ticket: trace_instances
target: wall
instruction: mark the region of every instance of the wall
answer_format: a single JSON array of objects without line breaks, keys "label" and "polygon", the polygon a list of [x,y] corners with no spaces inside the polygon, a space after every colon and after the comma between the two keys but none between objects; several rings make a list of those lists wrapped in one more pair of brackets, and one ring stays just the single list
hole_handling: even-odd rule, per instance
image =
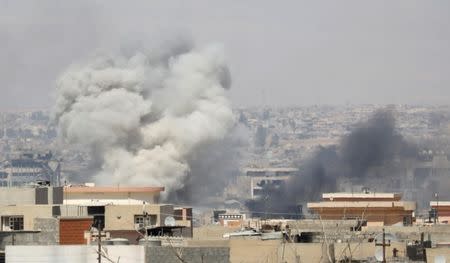
[{"label": "wall", "polygon": [[152,204],[148,204],[144,205],[111,205],[105,206],[105,231],[112,230],[135,230],[134,221],[134,215],[142,215],[144,211],[152,215],[157,215],[157,221],[160,225],[163,224],[166,215],[161,215],[161,213],[173,213],[173,206],[164,206]]},{"label": "wall", "polygon": [[218,225],[204,225],[206,226],[197,227],[193,228],[193,239],[196,240],[223,240],[223,234],[236,231],[237,230],[241,228],[230,228]]},{"label": "wall", "polygon": [[82,204],[86,205],[105,204],[111,203],[116,204],[129,205],[133,205],[143,204],[143,200],[148,204],[152,204],[156,203],[159,197],[159,193],[139,193],[117,192],[93,193],[75,193],[66,191],[64,194],[64,204],[82,205]]},{"label": "wall", "polygon": [[8,188],[4,187],[0,187],[0,205],[15,205],[50,204],[62,204],[62,199],[63,187],[39,187],[35,188],[27,187]]},{"label": "wall", "polygon": [[270,240],[266,241],[256,240],[232,239],[229,241],[230,251],[230,262],[249,263],[272,262],[278,262],[278,247],[281,242],[278,240]]},{"label": "wall", "polygon": [[160,214],[161,214],[160,219],[160,225],[164,225],[164,224],[166,217],[175,215],[174,214],[174,207],[171,205],[161,205]]},{"label": "wall", "polygon": [[178,254],[185,262],[212,263],[230,263],[230,249],[227,247],[145,247],[146,257],[146,262],[149,263],[178,263],[182,262],[176,255]]},{"label": "wall", "polygon": [[397,207],[387,208],[363,208],[330,208],[314,209],[316,213],[320,215],[323,220],[336,220],[344,218],[342,217],[352,218],[350,217],[360,218],[363,216],[367,221],[378,222],[384,222],[385,225],[392,225],[398,223],[403,223],[403,217],[407,216],[412,217],[412,211],[406,211],[401,208]]},{"label": "wall", "polygon": [[[334,261],[334,248],[333,244],[326,245],[325,243],[280,243],[278,249],[279,261],[270,261],[273,262],[284,262],[307,263],[311,262],[324,263],[328,263]],[[331,257],[331,261],[329,260]]]},{"label": "wall", "polygon": [[[343,243],[334,243],[335,250],[335,254],[336,260],[343,259],[345,256],[350,257],[354,260],[361,260],[366,259],[369,257],[374,257],[376,251],[382,251],[382,247],[376,247],[374,243],[363,242],[361,243],[349,243],[351,244]],[[386,247],[386,258],[389,259],[393,257],[393,250],[395,247],[398,251],[398,256],[406,256],[406,244],[399,242],[392,242],[390,247]],[[349,247],[352,251],[350,253]]]},{"label": "wall", "polygon": [[49,204],[49,197],[48,188],[35,188],[35,204]]},{"label": "wall", "polygon": [[[187,262],[220,263],[226,263],[230,262],[229,253],[229,248],[221,247],[185,247],[181,248],[159,247],[153,247],[135,246],[132,245],[128,246],[104,246],[106,251],[108,251],[108,257],[115,262],[120,261],[120,263],[137,262],[156,263],[180,263],[180,261],[175,255],[175,253],[181,253],[183,259]],[[96,246],[91,246],[70,245],[66,246],[6,246],[6,262],[10,263],[27,262],[62,262],[69,263],[92,262],[97,262]],[[101,262],[108,262],[104,258]]]},{"label": "wall", "polygon": [[19,204],[26,205],[35,204],[35,199],[36,195],[35,192],[35,188],[9,188],[1,187],[0,190],[0,205],[12,205]]},{"label": "wall", "polygon": [[48,187],[49,194],[48,196],[49,200],[49,204],[63,204],[63,192],[64,188],[62,187],[50,187],[49,189]]},{"label": "wall", "polygon": [[52,218],[40,218],[35,220],[34,229],[35,227],[36,231],[16,231],[0,232],[0,250],[4,250],[7,245],[12,245],[13,243],[16,245],[55,245],[59,243],[59,237],[58,233],[59,229],[59,224],[58,219]]},{"label": "wall", "polygon": [[[6,246],[6,262],[11,263],[41,262],[58,263],[62,262],[69,263],[97,262],[97,246],[75,245],[68,245],[66,246]],[[109,258],[115,262],[128,263],[145,262],[145,251],[143,246],[104,246],[108,252]],[[103,258],[101,262],[110,262]],[[23,252],[27,250],[27,254]]]},{"label": "wall", "polygon": [[93,218],[82,218],[76,217],[74,218],[60,218],[60,244],[63,245],[87,244],[87,240],[86,240],[84,235],[85,231],[89,231],[93,223]]},{"label": "wall", "polygon": [[135,230],[109,230],[106,232],[110,234],[110,238],[124,238],[129,240],[130,244],[134,245],[138,245],[141,238],[143,238],[143,235],[139,233]]},{"label": "wall", "polygon": [[59,244],[59,231],[60,223],[59,219],[55,218],[35,218],[34,223],[34,228],[36,231],[40,231],[40,232],[36,240],[38,241],[34,244],[43,245],[50,245]]},{"label": "wall", "polygon": [[[426,248],[427,262],[435,263],[433,262],[450,262],[450,248],[446,247],[447,248],[442,247],[444,248]],[[438,257],[440,259],[444,258],[447,261],[436,261]]]},{"label": "wall", "polygon": [[87,206],[65,205],[60,205],[62,206],[57,206],[54,208],[58,211],[56,215],[58,215],[62,217],[84,217],[88,216]]}]

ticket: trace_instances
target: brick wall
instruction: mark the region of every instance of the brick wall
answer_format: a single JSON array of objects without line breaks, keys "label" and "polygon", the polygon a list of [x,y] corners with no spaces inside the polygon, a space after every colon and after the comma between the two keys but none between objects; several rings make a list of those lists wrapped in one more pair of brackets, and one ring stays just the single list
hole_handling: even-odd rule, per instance
[{"label": "brick wall", "polygon": [[90,229],[93,222],[93,218],[60,218],[60,244],[65,245],[86,244],[87,240],[84,238],[84,232]]}]

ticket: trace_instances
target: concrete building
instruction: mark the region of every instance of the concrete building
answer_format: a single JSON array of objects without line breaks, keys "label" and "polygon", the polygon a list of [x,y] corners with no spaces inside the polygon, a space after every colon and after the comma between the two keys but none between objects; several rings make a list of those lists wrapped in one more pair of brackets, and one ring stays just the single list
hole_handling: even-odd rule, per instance
[{"label": "concrete building", "polygon": [[414,219],[414,214],[416,207],[416,202],[401,201],[402,194],[396,193],[377,193],[366,192],[362,193],[326,193],[322,195],[323,201],[307,204],[308,209],[313,213],[318,215],[322,219],[326,220],[330,219],[334,220],[351,219],[355,219],[366,220],[368,225],[392,225],[396,224],[407,225],[411,225]]},{"label": "concrete building", "polygon": [[59,226],[59,234],[62,244],[86,244],[85,232],[90,232],[92,225],[98,225],[113,238],[118,237],[128,238],[132,243],[136,243],[140,236],[139,231],[147,227],[159,227],[166,226],[169,222],[183,229],[182,235],[192,237],[192,208],[179,208],[169,204],[158,204],[160,192],[165,189],[161,187],[136,187],[132,188],[126,187],[122,188],[112,187],[64,187],[37,187],[35,188],[0,188],[0,231],[6,232],[23,231],[40,231],[35,224],[36,220],[43,219],[57,219]]},{"label": "concrete building", "polygon": [[450,201],[431,201],[430,204],[430,208],[431,206],[432,210],[436,211],[436,215],[438,222],[443,223],[449,223],[450,221]]},{"label": "concrete building", "polygon": [[246,219],[246,215],[242,213],[236,212],[237,213],[228,212],[227,213],[223,213],[218,215],[218,218],[220,225],[227,227],[235,228],[236,227],[242,227],[244,222]]},{"label": "concrete building", "polygon": [[248,168],[244,169],[244,175],[250,178],[250,190],[251,194],[250,195],[252,199],[255,199],[261,197],[263,187],[269,184],[275,187],[279,186],[291,177],[293,176],[297,176],[300,171],[296,168]]},{"label": "concrete building", "polygon": [[11,188],[4,187],[0,187],[0,205],[8,206],[9,205],[27,205],[62,204],[63,202],[63,187],[9,187]]},{"label": "concrete building", "polygon": [[88,212],[85,214],[92,217],[94,222],[101,222],[102,229],[110,234],[111,238],[125,238],[129,239],[131,243],[136,243],[138,239],[143,236],[138,232],[142,229],[148,227],[162,227],[166,225],[166,221],[169,218],[174,220],[176,226],[186,228],[181,234],[187,237],[192,237],[192,208],[178,208],[170,204],[159,204],[159,197],[164,188],[160,187],[107,187],[85,186],[68,186],[64,188],[64,204],[70,206],[75,206],[81,208]]},{"label": "concrete building", "polygon": [[21,231],[25,230],[30,231],[34,230],[34,223],[36,218],[51,218],[58,215],[59,209],[54,209],[63,203],[63,191],[62,187],[34,187],[18,188],[14,187],[8,188],[4,187],[0,187],[0,222],[1,224],[0,231]]},{"label": "concrete building", "polygon": [[64,189],[64,204],[68,205],[72,204],[89,206],[110,205],[141,205],[145,202],[147,204],[154,204],[159,202],[160,193],[164,191],[164,187],[107,187],[85,186],[66,186]]}]

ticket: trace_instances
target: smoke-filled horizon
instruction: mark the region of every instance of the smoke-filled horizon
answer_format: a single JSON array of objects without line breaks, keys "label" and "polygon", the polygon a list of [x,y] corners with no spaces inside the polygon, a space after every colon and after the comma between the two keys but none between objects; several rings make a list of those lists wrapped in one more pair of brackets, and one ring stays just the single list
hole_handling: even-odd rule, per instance
[{"label": "smoke-filled horizon", "polygon": [[[341,139],[339,144],[326,147],[321,147],[303,164],[299,166],[300,175],[292,178],[284,185],[279,186],[266,185],[261,199],[248,201],[247,205],[251,211],[278,213],[295,212],[296,205],[320,199],[322,193],[338,191],[338,181],[349,180],[352,185],[370,186],[373,190],[383,191],[386,186],[373,184],[374,179],[385,178],[387,182],[396,181],[401,181],[401,175],[396,172],[397,161],[416,157],[418,151],[414,143],[406,140],[396,129],[395,119],[391,111],[385,110],[378,110],[367,121],[359,123],[349,134]],[[372,185],[366,185],[369,181]]]},{"label": "smoke-filled horizon", "polygon": [[97,171],[93,179],[100,185],[110,184],[165,186],[167,194],[182,189],[191,171],[193,160],[206,147],[217,144],[226,139],[234,125],[234,117],[225,90],[230,88],[231,82],[230,73],[226,64],[222,48],[216,45],[200,48],[196,48],[186,41],[178,41],[173,43],[166,43],[159,48],[147,50],[131,48],[110,54],[88,58],[85,62],[72,65],[60,77],[57,83],[54,117],[59,126],[61,136],[67,143],[83,145],[90,149]]},{"label": "smoke-filled horizon", "polygon": [[178,1],[117,1],[87,0],[67,1],[42,0],[38,1],[0,1],[0,40],[3,44],[0,50],[0,108],[4,110],[30,108],[47,108],[53,103],[50,92],[54,87],[55,76],[76,58],[83,57],[97,47],[103,47],[124,41],[141,41],[145,43],[181,32],[190,36],[202,45],[214,41],[223,43],[226,48],[229,65],[234,69],[233,82],[236,89],[230,90],[231,102],[238,107],[259,106],[293,106],[317,104],[407,104],[446,105],[450,103],[450,75],[448,71],[450,64],[450,26],[450,1],[423,1],[417,0],[383,1],[370,1],[348,0],[345,5],[336,1],[285,1],[281,4],[276,1],[210,1],[204,0]]}]

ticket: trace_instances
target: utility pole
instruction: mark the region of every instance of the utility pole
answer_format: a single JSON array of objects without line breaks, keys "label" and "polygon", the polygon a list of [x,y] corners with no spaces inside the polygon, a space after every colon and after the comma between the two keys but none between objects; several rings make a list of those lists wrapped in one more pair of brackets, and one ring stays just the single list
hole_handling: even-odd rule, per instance
[{"label": "utility pole", "polygon": [[386,263],[386,247],[389,247],[390,245],[390,239],[387,245],[386,243],[385,236],[385,230],[383,227],[382,238],[382,243],[376,243],[375,246],[381,246],[382,248],[382,254],[383,258],[382,263]]},{"label": "utility pole", "polygon": [[101,250],[101,234],[102,236],[101,231],[102,231],[101,228],[101,220],[97,220],[97,225],[98,237],[97,242],[98,240],[98,263],[101,263],[101,257],[102,259]]}]

